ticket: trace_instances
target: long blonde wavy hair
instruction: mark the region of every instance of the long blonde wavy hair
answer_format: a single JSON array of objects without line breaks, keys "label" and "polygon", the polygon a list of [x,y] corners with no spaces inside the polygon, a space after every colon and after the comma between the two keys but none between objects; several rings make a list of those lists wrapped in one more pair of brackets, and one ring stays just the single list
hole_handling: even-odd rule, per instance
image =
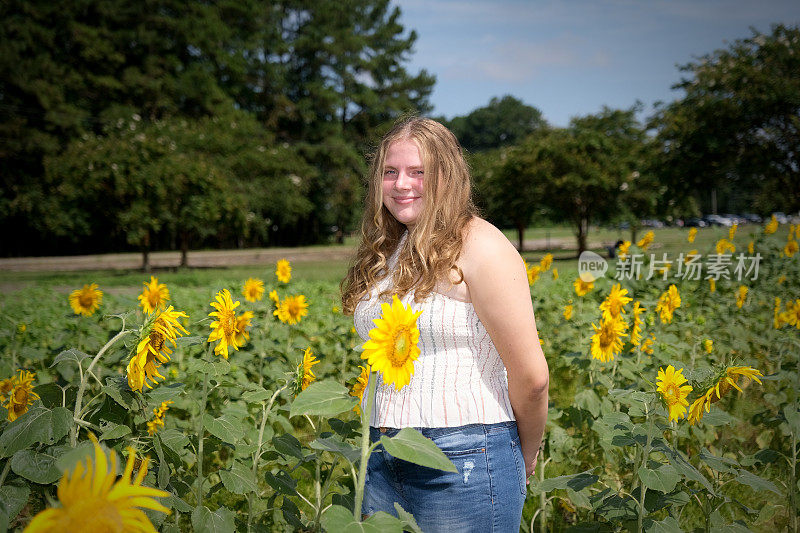
[{"label": "long blonde wavy hair", "polygon": [[361,227],[361,239],[354,260],[341,284],[343,312],[352,315],[357,304],[376,284],[388,275],[387,261],[399,244],[406,226],[396,220],[383,204],[382,183],[386,153],[392,143],[402,140],[411,140],[419,147],[424,169],[424,201],[422,209],[399,253],[392,286],[380,294],[380,299],[395,293],[401,298],[414,289],[416,302],[424,300],[433,291],[437,281],[448,279],[450,270],[454,270],[462,281],[464,276],[456,263],[462,249],[464,228],[478,212],[472,200],[470,173],[459,143],[451,131],[438,122],[427,118],[413,117],[402,119],[384,136],[372,158],[368,179],[368,188]]}]

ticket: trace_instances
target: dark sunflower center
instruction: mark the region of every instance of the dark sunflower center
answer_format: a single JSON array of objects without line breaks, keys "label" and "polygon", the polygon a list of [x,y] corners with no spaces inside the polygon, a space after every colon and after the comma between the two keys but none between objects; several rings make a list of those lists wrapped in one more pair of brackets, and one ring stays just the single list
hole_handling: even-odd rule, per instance
[{"label": "dark sunflower center", "polygon": [[225,336],[228,337],[232,336],[235,332],[236,328],[236,320],[234,312],[228,312],[224,317],[219,320],[222,326]]},{"label": "dark sunflower center", "polygon": [[160,352],[163,348],[165,340],[165,338],[163,334],[157,331],[151,331],[149,336],[151,345],[156,352]]},{"label": "dark sunflower center", "polygon": [[82,308],[88,308],[92,306],[94,299],[92,295],[88,293],[82,293],[79,297],[79,302]]},{"label": "dark sunflower center", "polygon": [[398,368],[403,366],[406,362],[409,356],[412,345],[411,337],[409,328],[406,326],[401,326],[396,333],[393,342],[392,350],[390,350],[388,356],[392,366]]}]

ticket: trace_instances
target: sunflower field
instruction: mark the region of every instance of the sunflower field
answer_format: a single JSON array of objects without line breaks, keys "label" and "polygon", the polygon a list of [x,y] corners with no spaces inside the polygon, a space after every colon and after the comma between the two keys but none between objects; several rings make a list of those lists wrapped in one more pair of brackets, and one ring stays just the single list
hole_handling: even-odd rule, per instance
[{"label": "sunflower field", "polygon": [[[181,285],[144,275],[136,287],[102,287],[89,274],[69,275],[72,287],[35,286],[0,295],[0,531],[420,531],[412,515],[397,505],[397,518],[381,512],[363,521],[359,512],[370,445],[358,406],[370,369],[382,368],[381,343],[398,342],[411,354],[415,336],[391,339],[394,321],[415,321],[416,315],[394,303],[366,347],[339,308],[337,282],[299,279],[289,263],[281,260],[274,271],[255,268],[241,279],[221,274],[214,282],[184,274]],[[722,237],[710,229],[681,231],[680,254],[665,262],[659,238],[650,232],[635,243],[625,242],[605,277],[580,276],[571,261],[553,263],[553,256],[525,257],[541,342],[550,367],[550,408],[544,443],[524,508],[522,531],[798,531],[798,439],[800,435],[800,259],[797,228],[771,221],[764,226],[733,227]],[[453,470],[450,460],[415,430],[405,430],[380,442],[391,455],[433,468]],[[678,275],[701,259],[730,260],[730,272],[694,277]],[[738,278],[733,267],[738,255],[759,256],[758,273]],[[616,279],[613,274],[641,256],[641,272]]]}]

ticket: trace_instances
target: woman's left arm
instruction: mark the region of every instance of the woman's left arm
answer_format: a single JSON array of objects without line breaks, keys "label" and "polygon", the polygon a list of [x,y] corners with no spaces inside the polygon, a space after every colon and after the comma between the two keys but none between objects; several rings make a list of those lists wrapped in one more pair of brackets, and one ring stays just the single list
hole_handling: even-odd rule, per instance
[{"label": "woman's left arm", "polygon": [[466,237],[460,261],[472,302],[477,314],[490,336],[507,370],[509,396],[517,423],[526,469],[527,476],[533,475],[547,417],[549,376],[548,366],[539,341],[527,277],[522,259],[517,251],[499,230],[487,222],[481,220],[472,224]]}]

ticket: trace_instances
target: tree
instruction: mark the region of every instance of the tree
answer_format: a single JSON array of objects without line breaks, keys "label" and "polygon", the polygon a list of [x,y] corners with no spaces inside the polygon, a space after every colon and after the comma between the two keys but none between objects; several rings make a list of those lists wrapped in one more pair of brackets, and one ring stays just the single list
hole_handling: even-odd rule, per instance
[{"label": "tree", "polygon": [[718,50],[682,67],[687,76],[673,88],[684,90],[683,98],[659,109],[652,122],[662,146],[660,169],[663,177],[677,197],[702,194],[711,189],[719,190],[728,210],[757,208],[765,212],[775,209],[795,212],[800,206],[800,108],[800,28],[774,25],[770,34],[761,34],[754,30],[751,38],[736,41],[725,50]]},{"label": "tree", "polygon": [[499,99],[495,97],[491,99],[488,105],[474,110],[467,115],[454,117],[448,125],[465,149],[471,152],[477,152],[516,144],[535,131],[547,125],[539,109],[527,105],[510,95],[506,95]]}]

